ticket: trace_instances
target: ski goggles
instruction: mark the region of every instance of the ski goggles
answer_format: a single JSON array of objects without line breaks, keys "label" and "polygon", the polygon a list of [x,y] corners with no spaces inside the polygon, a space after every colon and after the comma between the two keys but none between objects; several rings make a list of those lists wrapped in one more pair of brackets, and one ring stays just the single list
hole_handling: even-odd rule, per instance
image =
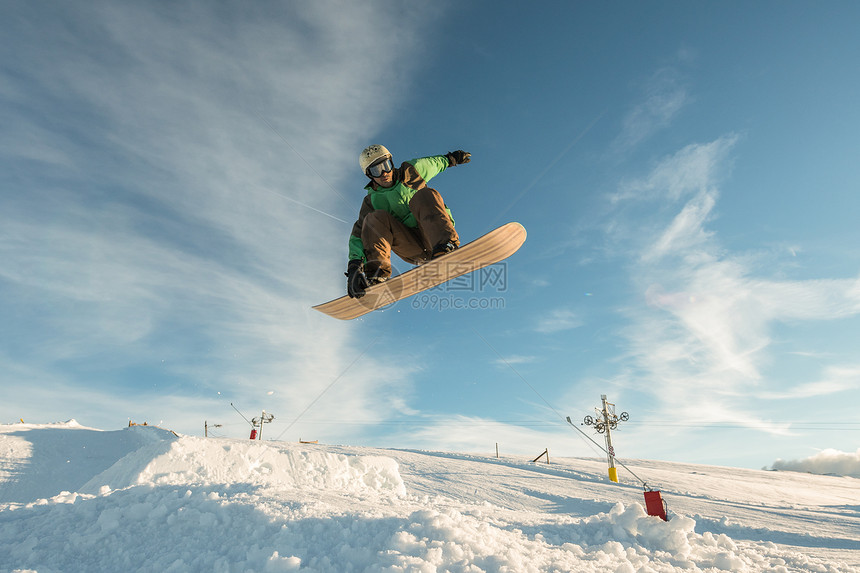
[{"label": "ski goggles", "polygon": [[366,173],[368,176],[373,178],[380,177],[383,173],[387,173],[393,170],[393,163],[391,158],[386,158],[381,161],[375,163],[371,165],[367,168]]}]

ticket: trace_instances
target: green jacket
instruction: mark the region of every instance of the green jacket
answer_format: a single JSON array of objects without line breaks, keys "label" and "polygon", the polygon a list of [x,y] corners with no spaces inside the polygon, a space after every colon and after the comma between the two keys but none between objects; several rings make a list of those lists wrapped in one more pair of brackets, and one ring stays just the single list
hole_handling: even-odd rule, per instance
[{"label": "green jacket", "polygon": [[[359,259],[365,260],[364,248],[361,238],[361,231],[365,216],[375,210],[386,210],[410,228],[417,228],[417,223],[409,208],[409,201],[417,191],[427,187],[428,181],[449,167],[449,159],[444,155],[413,159],[405,162],[395,170],[396,183],[392,187],[382,188],[372,181],[365,187],[368,192],[362,203],[358,218],[353,227],[349,240],[349,260]],[[449,217],[453,220],[450,210],[446,207]]]}]

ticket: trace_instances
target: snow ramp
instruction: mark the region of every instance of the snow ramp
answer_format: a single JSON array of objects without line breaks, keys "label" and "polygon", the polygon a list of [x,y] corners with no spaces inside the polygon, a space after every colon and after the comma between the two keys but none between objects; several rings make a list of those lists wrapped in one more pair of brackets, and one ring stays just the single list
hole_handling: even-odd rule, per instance
[{"label": "snow ramp", "polygon": [[217,485],[271,487],[282,489],[330,490],[338,493],[404,495],[405,487],[396,462],[389,457],[336,454],[317,446],[182,436],[153,426],[135,426],[115,431],[103,431],[83,427],[72,420],[64,423],[39,425],[21,424],[0,426],[0,503],[29,503],[71,493],[95,495],[139,485],[166,486],[176,485],[199,486]]},{"label": "snow ramp", "polygon": [[139,485],[184,485],[243,484],[290,489],[334,490],[340,493],[366,494],[372,492],[405,496],[405,487],[398,471],[398,464],[390,458],[379,456],[352,456],[311,449],[295,445],[182,436],[159,444],[151,444],[127,455],[83,486],[81,493],[96,493],[107,487],[113,490]]}]

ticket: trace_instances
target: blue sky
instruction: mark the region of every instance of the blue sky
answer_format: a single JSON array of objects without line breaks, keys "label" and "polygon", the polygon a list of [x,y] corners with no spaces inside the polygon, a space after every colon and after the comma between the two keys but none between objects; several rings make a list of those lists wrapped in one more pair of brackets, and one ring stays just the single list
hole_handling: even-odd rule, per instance
[{"label": "blue sky", "polygon": [[[858,449],[860,290],[858,51],[856,2],[584,3],[442,2],[429,5],[391,2],[233,3],[95,2],[91,3],[11,2],[0,7],[0,150],[0,382],[0,422],[66,420],[106,429],[146,421],[195,435],[209,422],[220,436],[245,437],[249,427],[230,406],[231,401],[250,418],[265,409],[276,416],[263,437],[379,446],[489,451],[523,454],[598,455],[562,418],[591,414],[604,394],[632,417],[614,437],[618,455],[750,467],[807,457],[824,448]],[[434,178],[467,241],[511,219],[525,224],[530,238],[504,268],[504,280],[466,290],[444,289],[345,324],[310,310],[312,305],[343,294],[347,239],[364,191],[357,153],[369,143],[384,143],[398,161],[465,148],[474,160]],[[441,304],[484,307],[440,310]]]}]

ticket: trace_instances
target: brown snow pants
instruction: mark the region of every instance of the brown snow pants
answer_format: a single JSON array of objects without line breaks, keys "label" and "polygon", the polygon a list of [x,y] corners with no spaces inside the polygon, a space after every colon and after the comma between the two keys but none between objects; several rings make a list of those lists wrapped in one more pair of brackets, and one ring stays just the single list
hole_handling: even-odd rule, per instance
[{"label": "brown snow pants", "polygon": [[450,240],[459,246],[459,238],[452,221],[447,212],[441,195],[434,189],[426,187],[415,193],[409,203],[409,207],[418,224],[418,228],[410,228],[385,210],[377,210],[370,213],[365,217],[362,225],[361,236],[367,259],[364,270],[368,275],[386,278],[391,275],[391,263],[390,258],[392,250],[403,260],[412,264],[419,264],[429,259],[434,245]]}]

